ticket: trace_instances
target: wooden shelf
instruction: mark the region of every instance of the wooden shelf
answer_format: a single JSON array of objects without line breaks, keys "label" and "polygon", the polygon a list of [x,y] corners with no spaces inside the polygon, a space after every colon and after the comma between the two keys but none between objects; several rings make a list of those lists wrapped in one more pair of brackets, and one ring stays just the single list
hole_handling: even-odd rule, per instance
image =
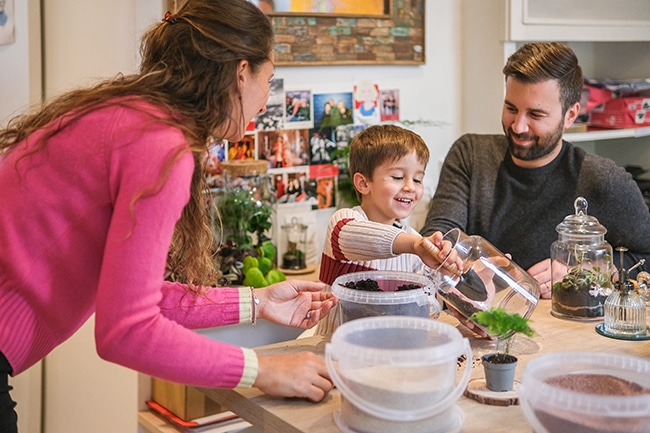
[{"label": "wooden shelf", "polygon": [[638,128],[615,129],[592,129],[585,132],[580,132],[564,133],[564,139],[570,142],[576,142],[595,141],[615,139],[626,138],[638,138],[648,136],[650,136],[650,127],[636,127]]}]

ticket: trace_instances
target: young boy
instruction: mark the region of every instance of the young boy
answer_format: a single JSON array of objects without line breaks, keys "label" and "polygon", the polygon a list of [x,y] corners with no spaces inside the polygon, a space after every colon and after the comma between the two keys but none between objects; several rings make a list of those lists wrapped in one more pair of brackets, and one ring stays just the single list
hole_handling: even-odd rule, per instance
[{"label": "young boy", "polygon": [[[415,229],[400,221],[407,218],[422,198],[425,169],[429,159],[429,150],[420,136],[413,132],[393,125],[377,125],[368,127],[350,142],[349,169],[360,205],[355,207],[337,210],[330,219],[321,261],[319,280],[331,286],[338,276],[349,273],[372,270],[386,270],[423,273],[426,265],[436,270],[444,261],[446,267],[453,272],[458,270],[457,256],[449,241],[443,241],[443,233],[436,232],[424,239]],[[333,332],[339,319],[339,309],[335,308],[328,317],[320,322],[314,332],[318,335],[328,335]],[[432,301],[433,309],[441,310],[435,297]]]},{"label": "young boy", "polygon": [[[350,145],[349,170],[361,205],[348,209],[339,209],[330,219],[321,261],[320,280],[331,285],[338,276],[346,273],[373,270],[389,270],[422,273],[425,265],[435,269],[451,253],[451,243],[442,240],[443,234],[438,231],[427,238],[422,238],[417,231],[401,221],[407,218],[422,198],[425,169],[429,159],[429,150],[420,136],[413,132],[393,125],[376,125],[368,128],[353,139]],[[436,255],[431,253],[431,246],[426,246],[426,239],[441,251]]]}]

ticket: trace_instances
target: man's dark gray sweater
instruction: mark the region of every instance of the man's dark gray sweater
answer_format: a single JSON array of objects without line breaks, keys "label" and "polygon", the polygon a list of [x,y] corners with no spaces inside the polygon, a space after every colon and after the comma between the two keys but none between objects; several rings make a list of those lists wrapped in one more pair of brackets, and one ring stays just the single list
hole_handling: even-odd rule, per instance
[{"label": "man's dark gray sweater", "polygon": [[502,135],[486,135],[466,134],[458,139],[451,148],[442,167],[439,183],[421,233],[426,236],[437,230],[444,232],[456,227],[469,234],[480,235],[492,243],[502,252],[511,254],[514,261],[525,269],[549,257],[551,244],[559,237],[555,228],[567,215],[575,213],[574,202],[580,195],[588,200],[588,214],[598,219],[607,230],[606,239],[613,247],[622,246],[628,248],[625,266],[629,267],[642,257],[647,259],[646,269],[650,269],[650,212],[633,177],[611,160],[591,154],[565,141],[558,157],[548,165],[534,169],[526,169],[516,166],[511,159],[506,138]]}]

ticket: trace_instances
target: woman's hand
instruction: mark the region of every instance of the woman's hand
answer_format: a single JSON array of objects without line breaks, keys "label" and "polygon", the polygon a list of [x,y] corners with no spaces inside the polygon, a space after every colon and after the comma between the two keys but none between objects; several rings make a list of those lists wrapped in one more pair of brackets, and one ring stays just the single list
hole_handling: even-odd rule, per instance
[{"label": "woman's hand", "polygon": [[339,301],[329,292],[324,292],[325,284],[317,282],[298,280],[289,280],[277,283],[264,288],[255,289],[255,293],[260,301],[258,313],[258,317],[283,325],[300,328],[310,328],[317,324]]},{"label": "woman's hand", "polygon": [[259,368],[257,377],[253,386],[270,395],[282,397],[295,397],[306,398],[315,402],[322,400],[328,392],[332,389],[333,385],[326,367],[324,358],[311,352],[300,352],[295,354],[279,355],[258,355]]}]

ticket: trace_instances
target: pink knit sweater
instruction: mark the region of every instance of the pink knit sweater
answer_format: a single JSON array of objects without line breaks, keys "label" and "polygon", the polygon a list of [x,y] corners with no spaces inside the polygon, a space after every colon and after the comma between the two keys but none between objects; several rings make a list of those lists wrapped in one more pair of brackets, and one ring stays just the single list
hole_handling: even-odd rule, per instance
[{"label": "pink knit sweater", "polygon": [[257,375],[257,358],[253,351],[213,341],[188,329],[251,321],[251,297],[248,289],[224,288],[208,290],[207,295],[195,298],[183,285],[163,282],[167,253],[174,227],[188,198],[194,163],[189,149],[171,165],[165,183],[159,180],[175,150],[188,147],[180,130],[154,121],[153,116],[163,116],[158,109],[141,101],[131,101],[145,112],[123,106],[103,108],[84,116],[50,138],[45,148],[32,153],[39,130],[0,158],[0,350],[8,359],[16,375],[31,366],[72,335],[95,312],[96,350],[102,358],[153,376],[181,383],[213,387],[250,386]]}]

